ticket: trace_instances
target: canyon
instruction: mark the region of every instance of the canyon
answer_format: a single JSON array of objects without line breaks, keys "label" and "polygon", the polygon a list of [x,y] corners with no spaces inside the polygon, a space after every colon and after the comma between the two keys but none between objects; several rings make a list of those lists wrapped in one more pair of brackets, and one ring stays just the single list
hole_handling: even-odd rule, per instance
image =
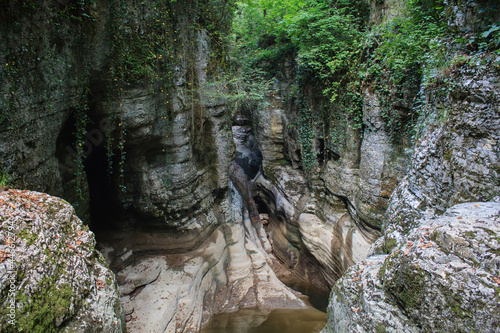
[{"label": "canyon", "polygon": [[[499,325],[500,250],[500,77],[498,53],[490,53],[491,63],[463,64],[457,61],[443,83],[418,87],[424,114],[420,136],[413,141],[407,134],[395,139],[387,125],[382,92],[375,86],[363,86],[360,128],[346,111],[338,111],[344,124],[342,136],[332,134],[336,125],[312,126],[307,152],[299,128],[303,117],[300,98],[290,96],[296,77],[296,59],[289,54],[284,56],[261,103],[237,103],[230,97],[236,93],[225,68],[231,60],[227,41],[234,10],[232,1],[48,1],[9,1],[0,5],[2,16],[0,50],[1,75],[0,170],[10,188],[0,189],[0,266],[2,302],[8,305],[9,281],[15,281],[16,292],[18,327],[11,325],[4,306],[0,320],[1,331],[62,332],[199,332],[214,316],[258,308],[267,319],[271,309],[312,310],[305,294],[330,295],[325,332],[375,332],[496,331]],[[453,1],[448,24],[456,34],[473,30],[483,7]],[[332,102],[322,94],[323,84],[305,83],[303,98],[314,115]],[[392,16],[399,1],[370,2],[370,25]],[[414,108],[415,91],[409,89],[392,107],[402,113]],[[40,300],[32,296],[44,288],[48,290]],[[455,58],[463,51],[456,45]]]}]

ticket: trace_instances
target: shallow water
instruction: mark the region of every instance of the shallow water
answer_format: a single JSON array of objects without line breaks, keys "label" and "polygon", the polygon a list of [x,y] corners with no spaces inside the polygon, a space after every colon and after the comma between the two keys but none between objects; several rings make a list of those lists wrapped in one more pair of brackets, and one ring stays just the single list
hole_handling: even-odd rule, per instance
[{"label": "shallow water", "polygon": [[316,333],[321,331],[326,324],[327,318],[325,313],[313,308],[309,309],[300,310],[278,309],[274,310],[256,309],[243,309],[233,313],[217,315],[213,317],[208,326],[201,330],[201,333]]}]

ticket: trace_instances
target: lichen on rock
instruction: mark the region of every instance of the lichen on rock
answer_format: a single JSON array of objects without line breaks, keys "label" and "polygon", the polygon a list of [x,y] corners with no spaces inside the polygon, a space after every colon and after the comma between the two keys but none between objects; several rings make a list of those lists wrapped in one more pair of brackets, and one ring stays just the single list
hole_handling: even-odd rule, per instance
[{"label": "lichen on rock", "polygon": [[441,218],[420,220],[419,227],[410,232],[407,238],[388,255],[372,256],[347,272],[334,288],[329,308],[329,324],[323,332],[369,332],[375,330],[383,332],[487,332],[498,331],[500,308],[500,227],[500,203],[489,202],[487,203],[468,203],[452,206]]},{"label": "lichen on rock", "polygon": [[103,257],[95,248],[94,236],[75,214],[73,207],[61,199],[37,192],[12,190],[0,192],[0,251],[5,254],[0,260],[0,274],[2,278],[0,284],[2,308],[1,312],[0,327],[3,332],[72,332],[76,331],[97,332],[122,332],[124,323],[114,275],[105,265]]}]

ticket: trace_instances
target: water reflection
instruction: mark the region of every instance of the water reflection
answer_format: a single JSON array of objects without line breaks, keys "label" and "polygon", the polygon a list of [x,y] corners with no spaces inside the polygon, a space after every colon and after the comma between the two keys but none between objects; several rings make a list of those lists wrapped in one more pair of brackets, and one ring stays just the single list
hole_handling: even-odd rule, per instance
[{"label": "water reflection", "polygon": [[311,309],[300,310],[278,309],[274,310],[258,309],[243,309],[233,313],[216,315],[210,322],[206,328],[202,329],[201,333],[318,333],[326,324],[326,313],[311,308]]}]

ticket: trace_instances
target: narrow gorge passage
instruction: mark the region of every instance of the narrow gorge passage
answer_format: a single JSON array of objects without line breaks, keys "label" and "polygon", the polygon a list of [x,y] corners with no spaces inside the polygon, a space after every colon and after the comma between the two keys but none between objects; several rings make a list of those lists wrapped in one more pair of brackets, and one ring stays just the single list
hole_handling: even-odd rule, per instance
[{"label": "narrow gorge passage", "polygon": [[8,333],[319,333],[412,333],[457,332],[500,333],[500,2],[489,0],[1,0],[0,13],[0,331]]},{"label": "narrow gorge passage", "polygon": [[[289,266],[275,257],[272,246],[274,230],[281,223],[278,217],[259,196],[253,184],[258,177],[262,177],[262,157],[250,127],[246,124],[233,126],[233,135],[236,147],[235,160],[229,168],[229,175],[233,196],[230,209],[237,210],[236,221],[243,219],[240,225],[223,220],[228,215],[219,210],[225,205],[219,201],[213,211],[219,216],[215,224],[202,230],[182,232],[155,227],[135,226],[127,214],[110,216],[106,226],[94,230],[98,241],[97,245],[116,275],[125,312],[128,330],[139,333],[146,327],[154,328],[184,325],[183,330],[189,330],[201,324],[210,332],[242,332],[243,326],[251,332],[277,331],[277,327],[282,327],[284,332],[295,329],[299,332],[318,332],[326,323],[326,311],[329,289],[315,264],[320,264],[309,252],[302,253],[299,260],[307,263],[308,270],[302,275],[296,274],[294,266]],[[204,311],[214,312],[215,317],[208,322],[203,322]],[[90,189],[100,187],[103,183],[90,183],[98,178],[88,177]],[[92,221],[104,221],[91,215]],[[299,291],[293,293],[286,285]],[[244,268],[250,263],[251,267]]]},{"label": "narrow gorge passage", "polygon": [[[261,235],[262,241],[266,246],[270,255],[273,269],[282,282],[296,290],[312,297],[312,302],[320,311],[325,311],[329,292],[329,287],[325,279],[321,277],[320,264],[312,254],[307,250],[303,244],[294,244],[285,238],[285,243],[280,243],[277,239],[281,233],[280,228],[287,223],[285,213],[278,208],[277,198],[272,193],[259,185],[259,179],[266,181],[262,163],[262,153],[259,148],[259,144],[253,131],[251,118],[252,114],[237,111],[233,117],[232,131],[236,149],[235,161],[229,170],[230,179],[239,192],[245,203],[245,207],[249,212],[252,222],[262,226],[259,230],[264,230],[265,234]],[[304,251],[296,259],[291,252],[283,251],[282,247],[291,248]],[[306,262],[305,268],[298,268],[298,262]],[[296,234],[290,238],[300,239],[302,235]],[[280,252],[285,254],[284,259],[276,255]]]},{"label": "narrow gorge passage", "polygon": [[[252,131],[250,121],[241,114],[237,114],[232,128],[236,149],[236,158],[229,170],[231,180],[244,202],[244,206],[248,213],[252,223],[259,226],[255,229],[261,231],[260,238],[270,257],[274,272],[284,284],[303,294],[301,296],[311,308],[298,310],[276,309],[241,309],[233,313],[215,315],[200,333],[293,333],[319,332],[326,324],[326,308],[328,303],[329,291],[325,285],[319,287],[295,273],[293,267],[288,267],[275,256],[272,244],[272,237],[274,225],[270,223],[270,210],[265,201],[259,198],[257,190],[253,185],[258,177],[262,177],[262,154],[258,148],[258,144]],[[315,259],[309,253],[310,261]]]}]

